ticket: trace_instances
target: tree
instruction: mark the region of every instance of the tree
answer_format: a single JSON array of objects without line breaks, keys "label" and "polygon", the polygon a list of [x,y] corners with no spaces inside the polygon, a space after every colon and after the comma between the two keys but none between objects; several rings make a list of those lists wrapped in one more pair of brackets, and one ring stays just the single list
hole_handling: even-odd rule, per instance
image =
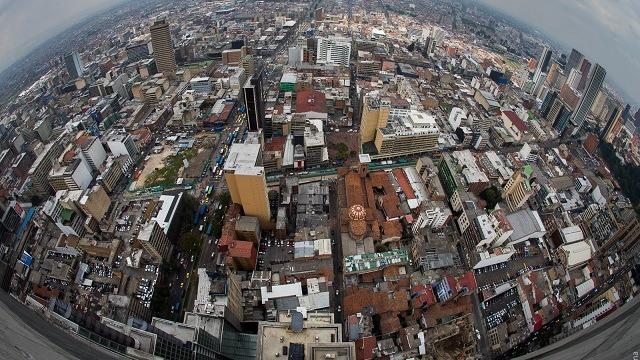
[{"label": "tree", "polygon": [[492,186],[480,192],[480,197],[487,202],[487,209],[491,210],[494,209],[497,204],[503,200],[501,196],[501,191],[494,186]]},{"label": "tree", "polygon": [[387,252],[389,249],[387,245],[387,244],[378,243],[375,245],[375,249],[376,253]]},{"label": "tree", "polygon": [[416,47],[415,43],[412,42],[407,48],[407,49],[409,52],[413,52],[415,49],[415,45]]}]

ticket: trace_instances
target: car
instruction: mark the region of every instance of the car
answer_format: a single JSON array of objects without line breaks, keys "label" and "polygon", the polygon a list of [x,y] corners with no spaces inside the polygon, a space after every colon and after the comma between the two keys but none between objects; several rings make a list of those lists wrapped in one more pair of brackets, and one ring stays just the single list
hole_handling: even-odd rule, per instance
[{"label": "car", "polygon": [[184,282],[181,282],[180,284],[180,288],[183,288],[184,286]]}]

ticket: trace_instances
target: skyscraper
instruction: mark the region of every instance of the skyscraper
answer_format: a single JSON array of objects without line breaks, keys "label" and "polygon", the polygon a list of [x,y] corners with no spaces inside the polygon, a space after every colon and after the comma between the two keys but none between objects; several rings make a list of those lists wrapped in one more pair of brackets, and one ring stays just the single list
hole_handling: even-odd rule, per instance
[{"label": "skyscraper", "polygon": [[601,139],[609,143],[612,143],[615,137],[619,131],[621,127],[622,115],[620,108],[615,108],[612,113],[606,125],[601,134]]},{"label": "skyscraper", "polygon": [[594,102],[596,97],[604,82],[606,71],[600,64],[596,64],[591,77],[588,82],[578,105],[573,115],[572,121],[576,126],[576,127],[572,135],[577,133],[582,126]]},{"label": "skyscraper", "polygon": [[245,215],[258,217],[261,229],[271,229],[271,218],[267,187],[264,167],[262,165],[262,148],[260,143],[256,141],[252,143],[247,142],[242,144],[235,143],[230,147],[228,158],[224,165],[224,170],[225,178],[232,202],[241,205]]},{"label": "skyscraper", "polygon": [[[244,98],[245,102],[247,118],[248,131],[257,131],[263,128],[263,123],[265,115],[264,112],[262,88],[262,71],[256,71],[258,72],[248,79],[243,87]],[[265,131],[265,135],[269,135]]]},{"label": "skyscraper", "polygon": [[[572,50],[566,64],[565,68],[565,72],[567,73],[571,71],[571,69],[577,68],[584,57],[582,53],[575,49],[572,49]],[[585,76],[587,75],[586,73]]]},{"label": "skyscraper", "polygon": [[154,22],[150,29],[152,45],[154,50],[154,58],[155,58],[158,71],[167,75],[174,74],[177,68],[175,56],[169,26],[165,19],[159,19]]},{"label": "skyscraper", "polygon": [[591,68],[591,64],[587,59],[583,59],[580,65],[579,69],[582,76],[576,89],[580,91],[583,91],[586,85],[586,84],[588,77],[589,72]]},{"label": "skyscraper", "polygon": [[536,70],[534,74],[534,78],[533,79],[534,83],[537,83],[541,73],[546,73],[549,69],[551,61],[552,51],[546,46],[545,46],[538,61]]},{"label": "skyscraper", "polygon": [[84,74],[83,64],[78,52],[74,51],[65,55],[64,59],[66,68],[69,75],[71,79],[75,79],[80,77]]}]

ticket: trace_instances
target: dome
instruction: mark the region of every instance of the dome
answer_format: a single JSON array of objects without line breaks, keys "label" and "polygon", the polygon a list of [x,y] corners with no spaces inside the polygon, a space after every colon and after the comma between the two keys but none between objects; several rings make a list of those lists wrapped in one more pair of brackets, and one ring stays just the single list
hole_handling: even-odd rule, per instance
[{"label": "dome", "polygon": [[350,220],[357,221],[364,221],[366,218],[366,212],[365,208],[361,205],[354,205],[350,207],[348,215]]}]

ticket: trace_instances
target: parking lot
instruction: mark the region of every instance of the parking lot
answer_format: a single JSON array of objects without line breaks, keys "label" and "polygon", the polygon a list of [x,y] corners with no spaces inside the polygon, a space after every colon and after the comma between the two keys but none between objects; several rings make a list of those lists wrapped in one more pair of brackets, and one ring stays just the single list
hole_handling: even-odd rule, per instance
[{"label": "parking lot", "polygon": [[257,270],[268,270],[272,264],[281,264],[294,260],[294,241],[280,240],[270,236],[266,236],[261,240],[259,248]]}]

